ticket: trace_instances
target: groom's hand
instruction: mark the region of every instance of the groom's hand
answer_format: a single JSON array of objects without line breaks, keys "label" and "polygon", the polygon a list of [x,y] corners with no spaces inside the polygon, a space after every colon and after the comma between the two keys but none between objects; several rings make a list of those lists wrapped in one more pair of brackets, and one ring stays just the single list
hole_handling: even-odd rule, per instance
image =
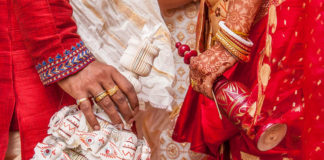
[{"label": "groom's hand", "polygon": [[[113,95],[109,96],[110,95],[104,96],[104,98],[97,102],[102,109],[107,113],[111,120],[113,124],[118,124],[122,123],[121,118],[118,113],[121,113],[126,122],[131,123],[133,120],[134,115],[138,110],[139,105],[136,93],[134,88],[130,82],[112,66],[104,64],[98,61],[94,61],[83,69],[77,73],[66,78],[58,82],[58,85],[66,92],[70,95],[77,100],[90,97],[95,97],[103,93],[112,89],[117,85],[119,89]],[[80,108],[84,114],[87,120],[91,127],[95,130],[99,130],[100,126],[92,110],[90,99],[80,102]],[[128,103],[130,104],[131,108],[129,107]]]}]

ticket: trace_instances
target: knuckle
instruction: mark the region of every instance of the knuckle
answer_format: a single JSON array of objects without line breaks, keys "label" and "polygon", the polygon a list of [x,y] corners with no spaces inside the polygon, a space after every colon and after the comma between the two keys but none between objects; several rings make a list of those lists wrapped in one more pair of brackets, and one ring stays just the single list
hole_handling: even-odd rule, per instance
[{"label": "knuckle", "polygon": [[126,87],[126,92],[131,93],[135,92],[135,91],[134,87],[130,84],[126,85],[125,89]]},{"label": "knuckle", "polygon": [[99,70],[97,74],[98,77],[104,77],[108,74],[103,70]]},{"label": "knuckle", "polygon": [[101,103],[102,103],[103,107],[108,108],[112,108],[114,105],[112,101],[110,99],[106,97],[106,98],[103,99]]},{"label": "knuckle", "polygon": [[86,78],[82,80],[85,87],[86,86],[91,86],[93,84],[91,79],[89,78],[90,77]]},{"label": "knuckle", "polygon": [[126,97],[124,95],[120,94],[121,95],[117,95],[116,98],[116,103],[120,104],[124,104],[126,101]]},{"label": "knuckle", "polygon": [[117,71],[113,66],[109,65],[107,65],[107,67],[105,69],[106,72],[111,73]]}]

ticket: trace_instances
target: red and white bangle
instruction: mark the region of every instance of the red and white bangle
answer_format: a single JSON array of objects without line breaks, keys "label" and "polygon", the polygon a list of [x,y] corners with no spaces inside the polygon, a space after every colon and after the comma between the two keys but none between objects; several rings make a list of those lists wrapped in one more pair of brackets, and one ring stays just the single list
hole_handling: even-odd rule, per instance
[{"label": "red and white bangle", "polygon": [[248,39],[246,40],[235,33],[226,26],[224,21],[220,21],[219,24],[220,28],[227,33],[232,37],[236,39],[236,40],[250,48],[251,47],[253,46],[253,42],[252,41]]}]

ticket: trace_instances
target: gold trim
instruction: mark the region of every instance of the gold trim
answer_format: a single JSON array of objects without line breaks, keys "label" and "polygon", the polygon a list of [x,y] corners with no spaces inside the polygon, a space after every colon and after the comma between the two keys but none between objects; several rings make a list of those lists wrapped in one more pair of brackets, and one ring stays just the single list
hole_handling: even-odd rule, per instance
[{"label": "gold trim", "polygon": [[154,37],[158,37],[159,35],[163,35],[157,39],[160,39],[161,41],[168,42],[170,43],[171,41],[170,35],[168,31],[163,28],[162,29],[162,25],[154,35]]},{"label": "gold trim", "polygon": [[107,27],[107,23],[104,23],[103,29],[105,33],[109,35],[110,37],[111,38],[117,42],[122,48],[126,49],[127,48],[126,44],[123,43],[119,38],[109,31]]},{"label": "gold trim", "polygon": [[156,67],[152,65],[152,69],[161,74],[171,79],[174,79],[175,77],[168,73],[160,70],[156,68]]},{"label": "gold trim", "polygon": [[125,49],[126,47],[126,45],[122,42],[121,42],[119,38],[110,32],[109,31],[107,27],[107,24],[104,19],[96,9],[89,4],[87,0],[82,0],[82,2],[87,8],[93,12],[93,14],[97,16],[104,25],[103,26],[103,31],[111,37],[109,38],[111,38],[117,42],[121,47]]},{"label": "gold trim", "polygon": [[230,116],[231,115],[234,108],[239,102],[243,102],[241,101],[243,100],[250,95],[246,95],[241,97],[237,99],[236,99],[235,103],[232,105],[230,110],[228,114]]},{"label": "gold trim", "polygon": [[129,7],[124,3],[122,1],[118,0],[112,0],[113,4],[114,2],[115,4],[121,13],[122,13],[129,19],[138,27],[141,29],[143,28],[146,23],[147,23],[145,19],[137,14]]},{"label": "gold trim", "polygon": [[104,18],[99,14],[101,13],[98,13],[96,9],[89,4],[87,0],[82,0],[82,3],[96,15],[102,22],[103,24],[104,22]]}]

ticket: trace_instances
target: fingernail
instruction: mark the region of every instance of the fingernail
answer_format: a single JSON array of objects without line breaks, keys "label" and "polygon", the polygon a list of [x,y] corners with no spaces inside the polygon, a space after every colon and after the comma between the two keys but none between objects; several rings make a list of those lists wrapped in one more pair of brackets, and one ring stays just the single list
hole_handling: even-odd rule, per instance
[{"label": "fingernail", "polygon": [[97,125],[95,125],[94,128],[94,130],[99,130],[101,128]]}]

